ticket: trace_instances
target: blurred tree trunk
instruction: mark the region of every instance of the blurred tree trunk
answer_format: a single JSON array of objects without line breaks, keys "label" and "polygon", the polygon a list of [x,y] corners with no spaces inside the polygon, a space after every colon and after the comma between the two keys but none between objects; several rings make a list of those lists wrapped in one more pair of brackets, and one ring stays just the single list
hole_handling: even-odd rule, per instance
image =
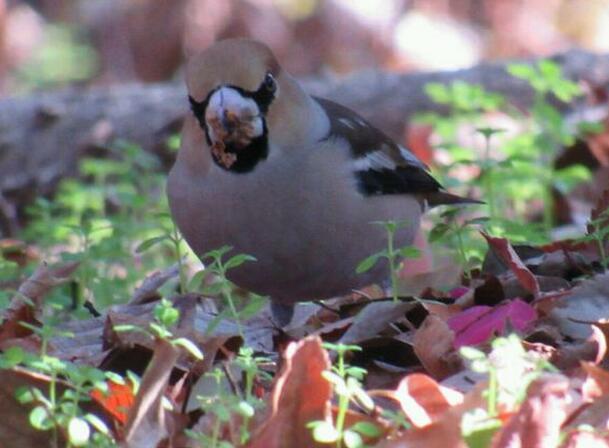
[{"label": "blurred tree trunk", "polygon": [[[106,88],[76,89],[34,94],[0,100],[0,234],[8,235],[15,229],[20,209],[37,196],[52,194],[58,181],[67,176],[75,175],[79,158],[85,155],[97,154],[116,139],[126,139],[160,155],[166,167],[170,166],[173,157],[166,147],[167,137],[179,131],[183,116],[189,110],[183,83],[147,85],[132,84]],[[406,125],[415,113],[441,109],[424,94],[424,84],[431,82],[445,83],[461,80],[482,85],[489,90],[502,93],[518,107],[528,107],[532,97],[530,88],[524,83],[508,75],[505,70],[505,64],[481,64],[470,69],[449,72],[402,74],[394,74],[370,71],[339,80],[308,79],[303,81],[307,89],[314,94],[334,99],[352,108],[398,140],[403,140]],[[554,57],[568,78],[587,81],[594,86],[606,87],[609,83],[609,56],[574,51]],[[581,109],[586,104],[562,104],[561,109],[566,113]]]}]

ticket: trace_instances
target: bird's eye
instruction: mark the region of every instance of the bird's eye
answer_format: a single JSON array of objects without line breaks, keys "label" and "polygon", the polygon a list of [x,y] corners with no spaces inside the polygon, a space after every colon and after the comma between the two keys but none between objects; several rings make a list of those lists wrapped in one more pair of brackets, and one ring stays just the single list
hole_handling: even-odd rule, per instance
[{"label": "bird's eye", "polygon": [[272,93],[276,92],[277,86],[276,81],[272,74],[271,73],[267,73],[264,79],[263,83],[263,87],[268,91]]}]

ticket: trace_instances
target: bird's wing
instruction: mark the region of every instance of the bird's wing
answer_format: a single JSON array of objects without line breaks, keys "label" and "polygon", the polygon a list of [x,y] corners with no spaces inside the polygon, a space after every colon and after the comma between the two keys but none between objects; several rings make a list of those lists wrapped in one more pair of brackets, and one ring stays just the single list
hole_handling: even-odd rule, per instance
[{"label": "bird's wing", "polygon": [[430,206],[443,204],[477,202],[445,192],[442,186],[428,171],[428,167],[413,154],[405,148],[397,144],[388,136],[350,109],[328,100],[320,98],[315,98],[327,114],[330,120],[330,131],[327,138],[341,138],[347,141],[351,148],[353,159],[353,171],[360,191],[366,195],[411,194],[418,196]]}]

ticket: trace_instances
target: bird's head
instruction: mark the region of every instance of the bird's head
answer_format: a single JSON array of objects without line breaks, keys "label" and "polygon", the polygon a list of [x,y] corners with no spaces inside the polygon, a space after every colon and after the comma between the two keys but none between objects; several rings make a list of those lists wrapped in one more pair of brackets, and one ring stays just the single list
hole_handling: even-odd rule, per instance
[{"label": "bird's head", "polygon": [[327,134],[329,127],[328,119],[320,107],[278,63],[270,49],[262,43],[246,39],[229,39],[218,42],[193,58],[188,65],[186,75],[190,102],[193,113],[205,135],[205,139],[211,150],[213,161],[223,169],[234,172],[247,172],[252,170],[274,150],[281,151],[297,147],[304,147],[318,141]]},{"label": "bird's head", "polygon": [[264,45],[254,41],[242,39],[232,39],[219,42],[200,54],[191,61],[187,70],[187,83],[192,111],[204,133],[214,159],[220,167],[236,171],[248,171],[259,158],[266,158],[268,150],[268,116],[281,94],[281,69],[271,51]]}]

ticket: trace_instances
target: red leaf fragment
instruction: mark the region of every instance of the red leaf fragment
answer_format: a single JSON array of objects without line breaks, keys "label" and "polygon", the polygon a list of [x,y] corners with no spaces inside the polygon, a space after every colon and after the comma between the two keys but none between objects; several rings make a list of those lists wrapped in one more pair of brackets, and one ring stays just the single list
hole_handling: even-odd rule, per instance
[{"label": "red leaf fragment", "polygon": [[120,384],[110,380],[107,381],[108,391],[106,394],[98,390],[93,390],[90,395],[97,402],[113,417],[121,424],[125,424],[127,419],[127,413],[133,404],[134,400],[132,389],[128,384]]},{"label": "red leaf fragment", "polygon": [[454,342],[455,349],[468,345],[476,345],[487,341],[497,334],[503,334],[506,329],[506,325],[509,321],[510,325],[510,329],[515,329],[519,331],[525,330],[530,323],[538,318],[534,307],[519,299],[514,300],[494,307],[484,306],[474,306],[450,318],[447,323],[450,328],[456,335]]}]

